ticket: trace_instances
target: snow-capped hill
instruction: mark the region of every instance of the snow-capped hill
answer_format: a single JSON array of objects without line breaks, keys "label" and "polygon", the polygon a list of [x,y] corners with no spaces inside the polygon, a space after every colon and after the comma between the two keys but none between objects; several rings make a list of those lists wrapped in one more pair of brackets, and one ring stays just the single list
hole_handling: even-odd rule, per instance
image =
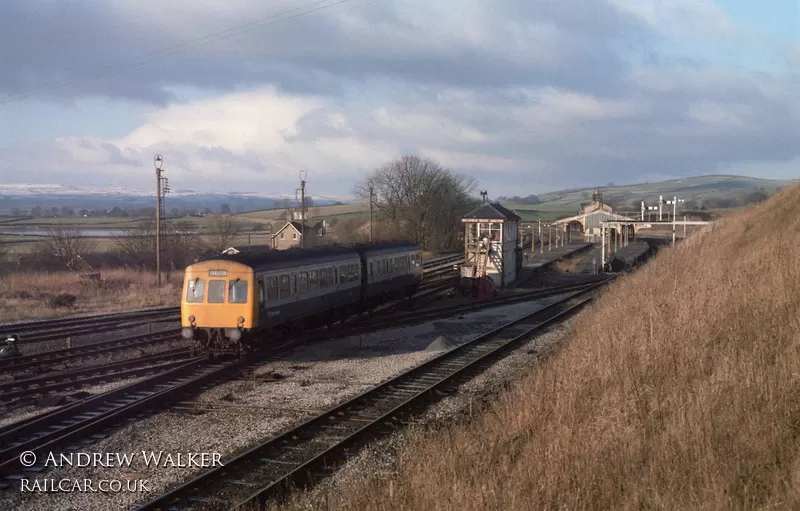
[{"label": "snow-capped hill", "polygon": [[[90,196],[105,197],[146,197],[155,196],[155,191],[121,187],[80,187],[56,184],[0,184],[0,196],[12,198],[29,198],[33,197],[42,198],[86,197]],[[287,199],[294,200],[295,194],[252,192],[204,192],[187,189],[171,189],[167,197],[220,197],[243,198],[259,198],[279,200]],[[316,194],[308,194],[313,196],[315,201],[339,201],[348,199]]]}]

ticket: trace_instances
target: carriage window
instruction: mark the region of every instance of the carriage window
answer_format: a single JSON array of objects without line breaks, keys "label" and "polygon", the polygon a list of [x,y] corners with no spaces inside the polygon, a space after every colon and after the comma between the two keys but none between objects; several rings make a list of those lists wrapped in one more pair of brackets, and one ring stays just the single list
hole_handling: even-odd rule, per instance
[{"label": "carriage window", "polygon": [[205,288],[205,280],[197,278],[188,282],[187,290],[186,301],[190,303],[202,303],[204,298]]},{"label": "carriage window", "polygon": [[350,280],[353,281],[358,281],[359,279],[359,265],[355,264],[351,265],[351,276]]},{"label": "carriage window", "polygon": [[276,300],[279,298],[278,283],[278,277],[268,277],[268,300]]},{"label": "carriage window", "polygon": [[338,281],[342,284],[347,282],[347,267],[345,266],[341,266],[339,270],[339,274],[340,280]]},{"label": "carriage window", "polygon": [[328,268],[324,268],[319,270],[319,288],[322,289],[326,288],[328,285]]},{"label": "carriage window", "polygon": [[299,275],[299,293],[302,294],[308,292],[309,288],[308,287],[308,273],[306,272],[300,272]]},{"label": "carriage window", "polygon": [[371,261],[369,267],[369,277],[373,277],[374,275],[374,261]]},{"label": "carriage window", "polygon": [[318,279],[317,270],[313,270],[310,272],[309,281],[309,291],[313,291],[318,289]]},{"label": "carriage window", "polygon": [[245,280],[235,279],[237,280],[229,280],[229,292],[228,303],[247,303],[248,282]]},{"label": "carriage window", "polygon": [[208,288],[208,303],[224,303],[225,297],[225,280],[210,280]]},{"label": "carriage window", "polygon": [[289,275],[280,275],[280,281],[279,290],[281,298],[288,298],[290,295],[290,279]]},{"label": "carriage window", "polygon": [[296,296],[297,294],[298,296],[298,278],[297,274],[293,274],[292,276],[291,274],[292,289],[291,294]]}]

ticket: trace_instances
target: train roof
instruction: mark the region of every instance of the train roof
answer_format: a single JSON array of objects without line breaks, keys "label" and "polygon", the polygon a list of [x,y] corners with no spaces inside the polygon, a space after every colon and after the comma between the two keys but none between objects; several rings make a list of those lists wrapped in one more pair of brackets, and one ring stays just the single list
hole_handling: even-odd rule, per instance
[{"label": "train roof", "polygon": [[214,255],[202,258],[198,262],[213,260],[220,260],[236,262],[247,265],[252,267],[290,262],[329,258],[334,256],[337,260],[347,256],[358,257],[357,251],[351,247],[331,245],[333,246],[327,246],[307,248],[291,248],[284,250],[275,250],[267,252],[257,253],[224,254]]},{"label": "train roof", "polygon": [[236,262],[255,268],[266,266],[286,267],[295,265],[294,263],[302,261],[312,264],[316,261],[330,260],[335,261],[345,259],[349,257],[358,257],[360,252],[387,252],[419,249],[418,245],[408,242],[375,242],[350,245],[327,245],[309,248],[291,248],[284,250],[275,250],[267,252],[211,255],[202,258],[196,262],[218,260]]},{"label": "train roof", "polygon": [[402,241],[391,241],[387,242],[358,243],[353,246],[360,252],[373,253],[388,253],[401,251],[418,250],[422,249],[416,244],[412,242]]}]

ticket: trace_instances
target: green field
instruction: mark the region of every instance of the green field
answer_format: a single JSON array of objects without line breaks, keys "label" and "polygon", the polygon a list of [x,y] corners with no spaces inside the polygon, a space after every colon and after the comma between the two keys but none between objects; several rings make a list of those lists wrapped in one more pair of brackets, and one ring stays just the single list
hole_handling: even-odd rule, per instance
[{"label": "green field", "polygon": [[711,198],[730,198],[738,195],[761,191],[770,197],[778,189],[794,182],[787,180],[776,180],[726,175],[709,175],[683,179],[631,185],[578,188],[546,193],[538,195],[539,200],[546,204],[555,204],[572,207],[575,212],[582,203],[590,202],[592,193],[596,189],[602,191],[605,202],[631,203],[635,201],[655,202],[661,194],[665,199],[675,196],[696,202]]},{"label": "green field", "polygon": [[520,204],[509,202],[503,202],[504,206],[514,211],[521,217],[523,221],[534,221],[539,220],[549,222],[578,214],[578,207],[573,207],[555,203],[547,203],[532,205]]},{"label": "green field", "polygon": [[[362,204],[348,204],[344,205],[324,206],[315,206],[306,208],[310,218],[323,219],[329,220],[330,218],[345,215],[351,215],[357,213],[363,213],[369,210],[367,206]],[[246,212],[235,215],[236,216],[264,220],[277,220],[279,216],[284,213],[285,209],[273,209],[269,210],[265,210]]]},{"label": "green field", "polygon": [[[534,205],[511,201],[502,201],[505,206],[515,211],[527,222],[539,220],[549,222],[578,214],[580,206],[591,201],[592,193],[596,188],[603,192],[604,201],[615,206],[617,211],[624,213],[638,212],[640,200],[653,205],[660,194],[666,199],[676,196],[699,203],[707,199],[740,197],[753,192],[761,192],[770,197],[777,189],[789,185],[791,181],[774,180],[724,175],[711,175],[653,183],[646,183],[634,185],[578,188],[547,193],[538,195],[540,203]],[[84,230],[113,230],[130,229],[145,218],[121,218],[93,217],[55,218],[49,217],[27,218],[0,217],[0,232],[15,232],[31,230],[44,231],[55,225]],[[276,209],[252,211],[233,215],[235,229],[241,234],[234,244],[245,245],[250,232],[252,244],[265,244],[269,242],[269,234],[252,234],[277,229],[283,222],[277,218],[284,214],[285,209]],[[330,206],[313,206],[308,208],[308,217],[314,221],[325,220],[331,223],[353,217],[368,218],[368,207],[362,203]],[[0,236],[1,240],[8,243],[14,252],[28,251],[34,243],[45,238],[26,236]],[[211,229],[215,216],[202,217],[188,217],[169,220],[192,222],[203,233]],[[112,237],[97,237],[98,250],[109,250],[116,246]]]}]

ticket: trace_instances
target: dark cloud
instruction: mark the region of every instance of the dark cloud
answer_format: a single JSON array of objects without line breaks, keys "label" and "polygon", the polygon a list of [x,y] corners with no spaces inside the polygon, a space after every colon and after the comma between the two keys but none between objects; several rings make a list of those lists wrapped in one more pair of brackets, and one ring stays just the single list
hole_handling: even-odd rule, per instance
[{"label": "dark cloud", "polygon": [[580,9],[553,0],[499,2],[488,7],[482,2],[439,2],[440,10],[427,9],[421,0],[399,4],[384,2],[337,14],[335,9],[261,28],[227,39],[210,38],[210,44],[164,53],[159,51],[262,16],[266,10],[255,3],[248,9],[204,13],[195,7],[194,17],[187,20],[166,1],[161,10],[140,13],[121,10],[118,4],[98,1],[35,2],[8,0],[0,8],[0,58],[11,72],[0,75],[0,91],[9,94],[27,90],[53,97],[105,96],[140,100],[163,105],[175,99],[164,87],[185,85],[224,92],[243,86],[274,84],[289,92],[334,95],[342,92],[339,80],[381,76],[419,83],[480,88],[549,85],[602,94],[619,93],[625,84],[621,79],[628,67],[617,51],[632,41],[650,41],[656,36],[640,21],[601,1],[585,2]]},{"label": "dark cloud", "polygon": [[[533,193],[539,190],[715,172],[744,162],[785,162],[800,156],[800,84],[797,79],[719,68],[709,54],[680,55],[654,26],[604,0],[575,3],[553,0],[379,2],[347,10],[335,9],[178,52],[141,66],[134,58],[266,15],[263,4],[236,0],[200,9],[197,5],[173,0],[158,4],[148,0],[125,5],[93,0],[42,3],[7,0],[0,5],[0,58],[10,71],[0,75],[0,95],[72,77],[80,80],[42,89],[52,100],[65,101],[87,96],[133,99],[161,107],[176,103],[175,86],[223,93],[275,86],[282,92],[323,98],[294,124],[285,120],[269,122],[273,115],[291,116],[268,101],[236,113],[250,134],[281,130],[285,143],[261,149],[229,135],[238,129],[227,111],[189,102],[181,113],[162,110],[135,143],[79,139],[46,146],[15,147],[1,153],[0,178],[12,178],[22,167],[40,176],[71,176],[78,185],[110,166],[128,172],[127,183],[150,185],[152,153],[168,154],[169,179],[197,188],[264,186],[293,191],[295,170],[305,165],[315,168],[315,186],[335,194],[348,193],[353,183],[392,155],[411,153],[437,155],[446,165],[480,179],[497,194]],[[205,146],[184,135],[195,130],[187,119],[204,120]],[[87,165],[73,154],[89,150],[100,164]],[[301,4],[285,1],[272,8],[274,12]],[[215,118],[228,131],[215,133]]]}]

